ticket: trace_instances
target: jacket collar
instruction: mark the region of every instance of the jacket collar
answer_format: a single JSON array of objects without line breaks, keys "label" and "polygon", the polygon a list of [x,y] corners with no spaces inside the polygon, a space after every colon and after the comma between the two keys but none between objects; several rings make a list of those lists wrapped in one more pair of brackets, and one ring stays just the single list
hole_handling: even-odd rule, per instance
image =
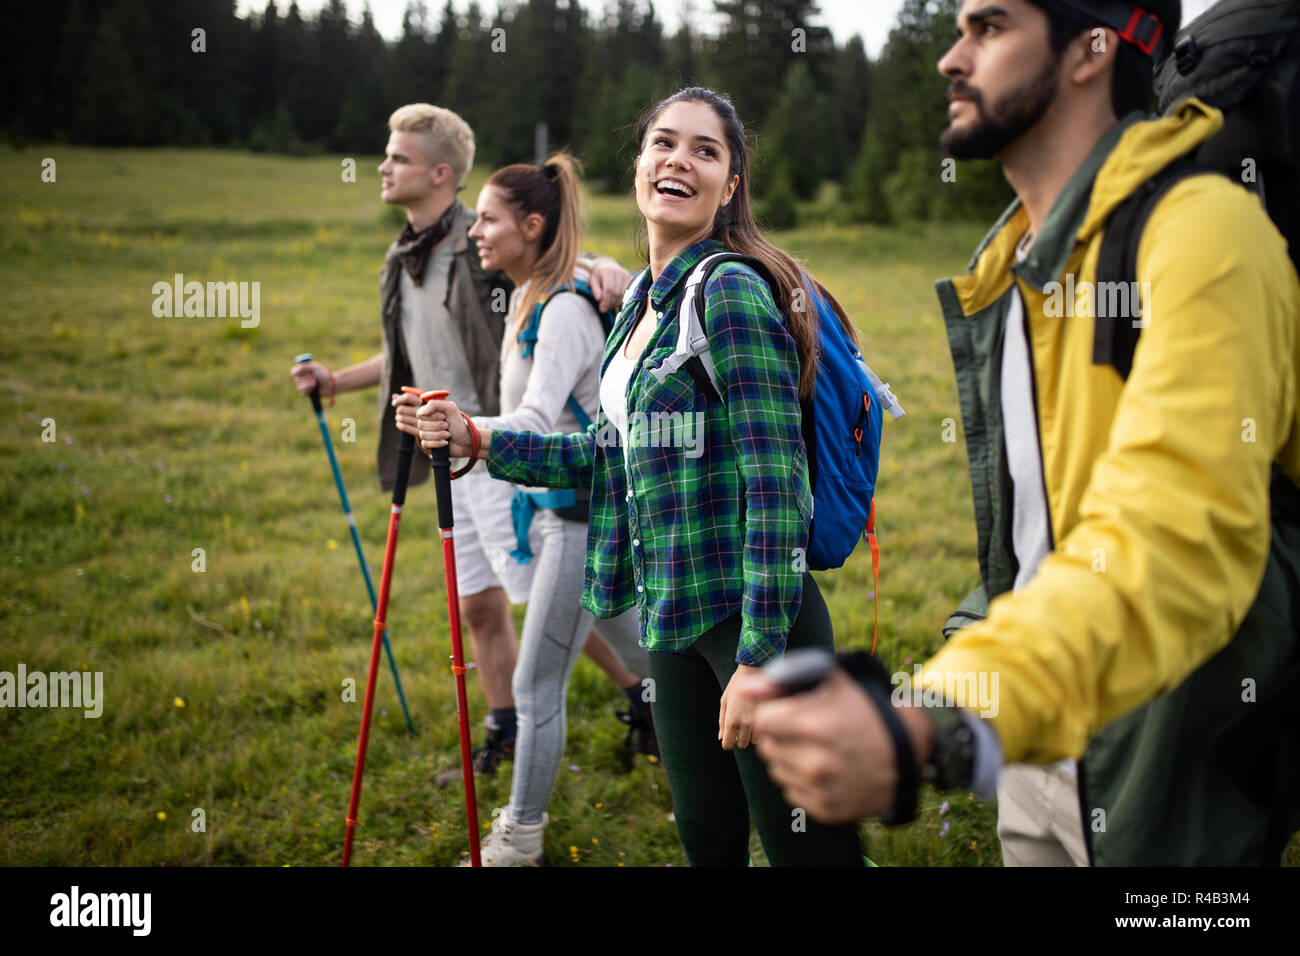
[{"label": "jacket collar", "polygon": [[644,269],[636,278],[626,300],[626,304],[641,303],[649,296],[652,306],[656,312],[664,310],[666,304],[674,298],[678,288],[698,263],[709,254],[726,250],[724,244],[714,239],[705,239],[688,247],[678,254],[651,284],[649,268]]},{"label": "jacket collar", "polygon": [[468,248],[471,242],[467,234],[477,217],[476,213],[463,203],[460,199],[456,197],[453,201],[457,210],[452,228],[446,240],[453,254],[462,252]]},{"label": "jacket collar", "polygon": [[1098,172],[1128,129],[1142,118],[1141,112],[1129,114],[1104,134],[1072,176],[1054,202],[1023,262],[1012,266],[1012,270],[1036,288],[1041,288],[1057,278],[1064,269],[1085,216]]},{"label": "jacket collar", "polygon": [[1014,273],[1039,290],[1061,276],[1077,242],[1089,242],[1096,237],[1115,208],[1144,182],[1175,159],[1192,151],[1222,127],[1222,113],[1198,100],[1188,98],[1175,106],[1164,117],[1145,120],[1140,112],[1127,115],[1101,138],[1058,196],[1023,262],[1016,264],[1015,247],[1029,226],[1028,216],[1018,199],[1011,204],[979,245],[971,261],[969,274],[950,280],[964,314],[969,315],[988,307],[1008,289]]}]

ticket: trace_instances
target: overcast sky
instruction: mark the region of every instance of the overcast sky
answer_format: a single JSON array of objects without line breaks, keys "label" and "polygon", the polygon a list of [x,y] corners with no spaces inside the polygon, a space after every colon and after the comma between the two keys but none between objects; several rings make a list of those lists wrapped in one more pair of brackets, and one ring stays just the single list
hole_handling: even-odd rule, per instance
[{"label": "overcast sky", "polygon": [[[820,22],[830,28],[838,44],[842,44],[855,33],[863,36],[869,55],[876,57],[886,40],[903,0],[819,0]],[[706,27],[711,26],[706,18],[702,18],[701,11],[713,10],[710,0],[656,0],[655,7],[659,19],[673,32],[681,22],[684,10],[689,6],[696,11],[695,22]],[[377,29],[388,39],[400,37],[402,17],[408,0],[369,0]],[[1208,8],[1215,0],[1183,0],[1184,22]],[[246,15],[251,8],[260,11],[265,8],[265,0],[239,0],[239,11]],[[305,15],[323,7],[327,0],[299,0],[299,6]],[[426,0],[431,19],[436,22],[445,0]],[[605,0],[581,0],[584,6],[597,14],[606,7]],[[347,6],[354,19],[359,19],[364,0],[348,0]],[[493,0],[479,0],[484,9],[496,9]],[[467,5],[467,0],[454,0],[456,8],[463,10]],[[287,0],[276,3],[282,14],[288,5]]]}]

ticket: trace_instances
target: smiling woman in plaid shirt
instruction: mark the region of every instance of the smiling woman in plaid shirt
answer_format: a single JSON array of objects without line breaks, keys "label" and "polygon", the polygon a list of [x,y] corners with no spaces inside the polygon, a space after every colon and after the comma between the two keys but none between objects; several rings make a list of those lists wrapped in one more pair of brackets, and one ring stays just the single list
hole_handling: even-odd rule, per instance
[{"label": "smiling woman in plaid shirt", "polygon": [[[483,457],[492,476],[535,486],[592,488],[583,606],[602,619],[638,607],[642,641],[650,653],[654,717],[673,795],[676,823],[692,865],[746,865],[750,817],[752,813],[768,858],[775,865],[862,864],[856,828],[822,826],[786,804],[752,749],[752,706],[729,692],[734,676],[797,647],[832,647],[830,616],[811,576],[802,570],[812,506],[798,401],[813,388],[816,313],[791,307],[803,278],[795,262],[765,241],[753,220],[749,194],[749,162],[744,130],[730,102],[710,90],[690,87],[652,107],[639,123],[635,197],[647,227],[650,266],[634,279],[601,361],[601,413],[586,433],[562,434],[476,430],[451,402],[429,402],[419,413],[420,438],[426,449],[450,443],[452,455]],[[743,263],[720,266],[706,284],[704,324],[725,401],[708,397],[684,368],[658,381],[652,373],[676,350],[679,308],[687,275],[704,256],[726,249],[758,258],[777,281],[772,289]]]}]

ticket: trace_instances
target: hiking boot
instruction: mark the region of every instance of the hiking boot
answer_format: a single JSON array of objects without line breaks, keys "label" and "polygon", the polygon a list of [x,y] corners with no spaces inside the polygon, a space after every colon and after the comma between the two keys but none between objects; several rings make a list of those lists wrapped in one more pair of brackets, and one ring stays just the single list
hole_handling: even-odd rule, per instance
[{"label": "hiking boot", "polygon": [[654,758],[653,762],[657,762],[660,756],[659,748],[651,711],[647,709],[641,717],[635,718],[628,712],[620,712],[616,715],[628,728],[621,752],[625,769],[630,772],[635,764],[635,755],[639,753]]},{"label": "hiking boot", "polygon": [[[487,724],[487,732],[483,744],[472,751],[472,764],[476,773],[485,776],[493,776],[500,764],[504,761],[514,759],[515,737],[505,738],[501,729]],[[462,780],[463,774],[462,769],[458,766],[439,773],[435,778],[436,785],[440,788],[446,788]]]},{"label": "hiking boot", "polygon": [[[504,808],[498,808],[493,811],[494,820],[491,831],[484,839],[479,850],[483,867],[542,866],[546,864],[543,848],[543,834],[549,819],[544,813],[541,823],[527,826],[513,822],[507,815]],[[470,859],[462,860],[459,866],[471,866]]]}]

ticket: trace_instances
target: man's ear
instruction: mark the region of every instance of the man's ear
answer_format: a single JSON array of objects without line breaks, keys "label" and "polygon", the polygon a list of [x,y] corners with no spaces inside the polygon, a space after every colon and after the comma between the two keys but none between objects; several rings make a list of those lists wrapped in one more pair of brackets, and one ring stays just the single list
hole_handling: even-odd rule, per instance
[{"label": "man's ear", "polygon": [[449,163],[444,163],[435,164],[432,171],[434,184],[436,186],[442,186],[449,182],[453,175],[453,170]]},{"label": "man's ear", "polygon": [[1113,29],[1098,26],[1079,34],[1063,53],[1066,58],[1065,70],[1070,80],[1077,86],[1084,86],[1097,81],[1099,77],[1111,76],[1120,45],[1123,41]]}]

